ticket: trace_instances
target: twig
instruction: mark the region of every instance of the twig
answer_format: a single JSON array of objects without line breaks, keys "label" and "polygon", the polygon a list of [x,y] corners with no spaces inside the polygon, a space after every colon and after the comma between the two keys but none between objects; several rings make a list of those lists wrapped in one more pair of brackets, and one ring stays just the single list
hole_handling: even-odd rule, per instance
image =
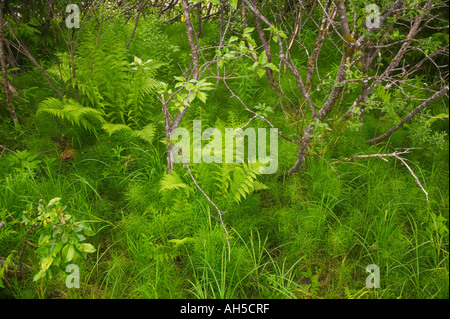
[{"label": "twig", "polygon": [[2,148],[2,149],[7,151],[14,152],[12,150],[0,144],[0,148]]},{"label": "twig", "polygon": [[403,164],[407,167],[411,174],[414,178],[416,182],[425,194],[426,194],[427,202],[429,201],[428,193],[424,188],[417,177],[414,173],[413,171],[403,158],[402,158],[397,155],[395,155],[395,159],[396,158],[402,162],[402,164]]},{"label": "twig", "polygon": [[318,157],[325,161],[331,168],[333,171],[338,177],[339,178],[341,178],[339,174],[338,174],[336,170],[332,165],[332,164],[329,163],[326,159],[319,155],[318,156]]},{"label": "twig", "polygon": [[[198,184],[190,169],[190,166],[187,160],[184,156],[182,152],[181,147],[176,144],[174,144],[172,149],[174,152],[177,151],[179,152],[182,158],[182,162],[186,167],[191,178],[196,186],[204,196],[214,207],[217,210],[219,218],[216,217],[212,215],[211,216],[217,220],[222,226],[226,234],[226,240],[228,247],[228,261],[231,261],[231,246],[229,240],[229,233],[227,230],[223,220],[223,215],[227,213],[226,211],[221,211],[218,207],[203,190]],[[177,149],[176,151],[174,148],[175,146]]]},{"label": "twig", "polygon": [[429,197],[428,193],[420,182],[419,180],[413,171],[410,167],[406,162],[404,158],[403,158],[398,155],[406,154],[410,153],[410,148],[408,149],[403,150],[405,151],[394,151],[393,153],[387,154],[377,154],[359,155],[355,155],[351,158],[344,158],[340,160],[333,163],[334,164],[343,161],[347,162],[351,162],[359,158],[371,158],[376,157],[388,162],[388,160],[384,157],[393,157],[397,159],[404,165],[407,167],[413,177],[415,181],[425,194],[426,196],[427,202],[429,202]]},{"label": "twig", "polygon": [[256,118],[260,118],[272,127],[279,136],[288,141],[296,144],[300,144],[300,142],[296,140],[285,137],[272,123],[263,116],[260,114],[253,111],[247,107],[240,97],[236,95],[228,85],[225,80],[225,78],[222,78],[223,82],[230,92],[231,93],[231,97],[234,97],[243,105],[246,110],[254,115],[242,128],[247,126],[252,120]]}]

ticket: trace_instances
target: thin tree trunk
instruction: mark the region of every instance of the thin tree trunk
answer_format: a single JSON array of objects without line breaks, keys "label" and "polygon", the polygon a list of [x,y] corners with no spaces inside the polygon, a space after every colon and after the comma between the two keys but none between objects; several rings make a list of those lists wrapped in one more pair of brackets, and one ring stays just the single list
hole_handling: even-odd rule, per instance
[{"label": "thin tree trunk", "polygon": [[245,30],[248,26],[247,18],[246,16],[245,3],[241,0],[241,12],[243,24],[243,27]]},{"label": "thin tree trunk", "polygon": [[[136,30],[138,26],[139,18],[142,10],[145,3],[146,2],[142,0],[140,5],[138,9],[138,12],[136,18],[135,25],[130,38],[127,44],[126,48],[128,49],[130,45],[135,34]],[[102,17],[102,22],[103,20],[103,15]]]},{"label": "thin tree trunk", "polygon": [[212,7],[212,3],[210,2],[209,2],[207,8],[206,17],[208,17],[209,19],[211,11]]},{"label": "thin tree trunk", "polygon": [[288,171],[288,175],[291,175],[299,171],[304,162],[306,158],[306,152],[311,141],[311,137],[313,132],[313,126],[309,125],[305,130],[302,137],[301,141],[301,145],[298,153],[298,157],[296,162],[292,168]]},{"label": "thin tree trunk", "polygon": [[[267,62],[270,63],[272,62],[272,57],[270,45],[270,41],[268,42],[265,35],[259,19],[255,14],[254,17],[255,25],[257,33],[267,57]],[[270,86],[276,88],[277,86],[276,81],[275,81],[272,69],[268,68],[266,68],[266,73]],[[253,5],[256,9],[257,7],[256,2],[257,1],[253,0]]]},{"label": "thin tree trunk", "polygon": [[202,29],[202,2],[198,2],[200,3],[197,6],[197,11],[198,27],[197,38],[199,38],[201,37]]},{"label": "thin tree trunk", "polygon": [[[297,161],[287,174],[291,175],[296,172],[299,171],[306,157],[306,152],[308,149],[314,129],[314,122],[311,122],[306,128],[302,138]],[[344,86],[334,86],[328,98],[317,113],[312,112],[314,120],[316,117],[319,121],[323,122],[327,116],[332,110],[338,99],[344,89]],[[339,0],[335,0],[336,6],[340,16],[342,35],[344,39],[350,39],[351,35],[347,17],[347,11],[345,5]],[[353,55],[353,50],[351,47],[352,43],[348,43],[347,45],[349,49],[344,50],[339,69],[334,83],[342,83],[346,78],[346,66],[347,59]]]},{"label": "thin tree trunk", "polygon": [[385,133],[377,137],[367,141],[367,143],[372,144],[376,144],[382,140],[389,137],[406,123],[413,117],[419,113],[419,112],[425,108],[432,102],[446,94],[449,90],[449,86],[447,85],[428,99],[418,106],[404,118],[400,121],[400,123],[395,126],[394,126]]},{"label": "thin tree trunk", "polygon": [[190,47],[193,60],[193,79],[198,80],[199,76],[199,55],[195,41],[194,37],[195,35],[195,31],[190,17],[189,10],[189,4],[188,0],[183,0],[182,2],[185,20],[186,29],[187,33],[188,40]]},{"label": "thin tree trunk", "polygon": [[[190,105],[185,105],[183,110],[176,115],[173,119],[170,114],[167,105],[169,101],[165,101],[162,94],[162,110],[164,115],[165,125],[165,133],[167,140],[167,144],[166,149],[167,153],[166,158],[167,168],[167,173],[169,173],[173,170],[174,166],[172,150],[173,146],[171,145],[169,140],[172,133],[179,125],[188,109]],[[189,43],[193,60],[193,64],[192,77],[194,80],[198,80],[200,76],[199,69],[199,54],[197,46],[195,36],[196,38],[195,30],[192,24],[192,20],[190,19],[189,8],[189,4],[188,0],[182,0],[183,12],[185,19],[186,30]]]},{"label": "thin tree trunk", "polygon": [[169,141],[172,133],[172,125],[170,119],[170,115],[167,104],[167,103],[169,103],[164,101],[164,96],[162,96],[162,106],[163,104],[162,110],[164,115],[165,125],[165,132],[167,141],[166,148],[167,153],[166,156],[166,170],[168,174],[173,170],[174,165],[172,155],[172,147],[173,147]]},{"label": "thin tree trunk", "polygon": [[4,0],[0,0],[0,60],[2,75],[2,85],[4,89],[6,100],[7,105],[11,114],[13,120],[16,125],[19,125],[19,122],[11,100],[11,93],[9,87],[10,86],[7,75],[7,67],[5,59],[4,44],[4,34],[3,29],[5,22],[4,17],[3,19]]},{"label": "thin tree trunk", "polygon": [[[223,38],[224,28],[224,8],[223,3],[220,8],[220,18],[219,37],[220,37],[218,51],[220,52],[222,49],[224,37]],[[219,86],[220,78],[220,67],[218,63],[216,66],[217,73],[216,88]]]}]

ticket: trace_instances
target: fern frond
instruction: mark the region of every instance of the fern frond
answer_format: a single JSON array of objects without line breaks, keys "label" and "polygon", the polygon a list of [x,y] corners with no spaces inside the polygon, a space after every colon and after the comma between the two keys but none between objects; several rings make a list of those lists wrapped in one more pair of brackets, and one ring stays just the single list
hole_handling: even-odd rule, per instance
[{"label": "fern frond", "polygon": [[135,131],[136,135],[136,136],[149,143],[152,143],[156,130],[156,129],[155,125],[151,124],[150,124],[146,126],[141,130],[139,131]]},{"label": "fern frond", "polygon": [[179,176],[175,171],[173,171],[169,174],[167,174],[162,178],[160,192],[166,192],[174,190],[184,189],[185,190],[189,190],[189,189],[188,185],[183,182]]},{"label": "fern frond", "polygon": [[99,124],[105,123],[102,112],[98,110],[89,107],[85,107],[79,104],[75,101],[70,99],[61,101],[55,98],[49,98],[40,103],[39,108],[37,114],[44,112],[60,118],[60,119],[69,121],[72,125],[76,125],[84,128],[89,131],[95,131]]},{"label": "fern frond", "polygon": [[128,125],[122,124],[121,124],[106,123],[102,125],[102,129],[111,136],[112,135],[117,132],[122,131],[131,131],[131,129]]},{"label": "fern frond", "polygon": [[243,164],[242,167],[236,167],[233,176],[233,184],[230,193],[232,200],[239,204],[242,200],[246,198],[255,191],[268,188],[267,186],[257,180],[257,176],[261,174],[261,170],[264,165],[258,162],[256,163]]},{"label": "fern frond", "polygon": [[10,229],[5,228],[0,231],[0,241],[4,242],[5,241],[10,237],[18,233],[17,232],[16,230]]}]

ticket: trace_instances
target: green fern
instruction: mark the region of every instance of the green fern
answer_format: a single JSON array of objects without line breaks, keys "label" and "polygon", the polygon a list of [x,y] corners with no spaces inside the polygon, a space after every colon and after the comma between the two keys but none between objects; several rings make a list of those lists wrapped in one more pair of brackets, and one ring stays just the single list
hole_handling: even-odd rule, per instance
[{"label": "green fern", "polygon": [[120,131],[132,131],[130,127],[128,125],[122,124],[121,124],[106,123],[102,125],[102,129],[111,136],[115,133],[119,132]]},{"label": "green fern", "polygon": [[229,198],[233,200],[238,204],[249,195],[256,191],[260,190],[267,189],[267,186],[257,180],[257,176],[260,175],[263,164],[259,163],[251,163],[247,164],[243,163],[241,167],[236,167],[233,176],[233,182],[230,187]]},{"label": "green fern", "polygon": [[6,227],[0,231],[0,241],[3,242],[8,238],[15,234],[17,234],[17,231],[13,230],[14,229],[9,229]]},{"label": "green fern", "polygon": [[73,125],[79,126],[84,128],[89,131],[94,131],[98,128],[99,124],[105,123],[102,112],[98,110],[89,107],[85,107],[79,104],[75,101],[71,99],[65,100],[61,100],[54,98],[48,98],[39,104],[39,108],[37,114],[43,113],[47,113],[57,117],[63,120],[67,120]]},{"label": "green fern", "polygon": [[145,126],[142,130],[136,131],[133,132],[137,135],[136,136],[149,143],[152,143],[153,139],[155,135],[156,129],[155,125],[151,124]]},{"label": "green fern", "polygon": [[184,190],[187,194],[189,193],[189,189],[188,185],[183,182],[178,174],[174,171],[170,173],[172,174],[166,174],[161,181],[161,185],[160,192],[165,192],[175,190],[180,190],[180,189]]},{"label": "green fern", "polygon": [[[148,124],[154,117],[155,106],[159,104],[157,97],[157,90],[158,82],[154,78],[159,68],[166,64],[152,60],[144,62],[137,57],[131,64],[125,48],[123,30],[113,23],[107,22],[103,29],[107,31],[101,36],[101,41],[97,41],[97,28],[86,26],[85,31],[81,36],[73,62],[68,53],[57,53],[58,63],[48,71],[56,77],[61,79],[67,91],[71,97],[75,97],[75,90],[79,104],[102,111],[107,121],[116,124],[125,124],[134,129]],[[73,78],[73,65],[77,69]],[[143,135],[148,137],[148,132]]]}]

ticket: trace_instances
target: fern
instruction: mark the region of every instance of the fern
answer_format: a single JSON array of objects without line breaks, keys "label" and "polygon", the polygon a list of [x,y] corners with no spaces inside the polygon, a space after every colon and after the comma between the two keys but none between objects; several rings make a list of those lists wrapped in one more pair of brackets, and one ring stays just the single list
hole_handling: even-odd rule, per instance
[{"label": "fern", "polygon": [[260,173],[263,166],[261,163],[251,163],[247,164],[243,163],[242,167],[236,167],[233,176],[233,182],[230,188],[229,197],[237,203],[239,203],[249,195],[258,190],[267,189],[267,187],[262,183],[257,181],[257,177]]},{"label": "fern", "polygon": [[181,189],[185,191],[186,195],[189,194],[189,189],[188,185],[183,182],[179,176],[174,170],[171,174],[166,174],[161,181],[161,185],[160,192],[165,192],[175,190],[179,190]]},{"label": "fern", "polygon": [[[154,106],[159,103],[157,99],[157,90],[158,82],[154,78],[159,68],[166,64],[152,60],[144,62],[138,58],[130,63],[125,47],[123,30],[119,29],[116,24],[108,22],[104,27],[105,32],[101,37],[101,41],[97,42],[97,35],[96,28],[87,27],[81,36],[73,62],[70,58],[68,53],[61,53],[57,55],[59,64],[52,67],[49,72],[62,80],[64,85],[71,96],[75,96],[75,89],[80,104],[101,111],[108,122],[115,124],[124,124],[129,126],[133,129],[147,125],[154,117]],[[72,65],[76,68],[75,78],[73,78]],[[148,136],[148,132],[138,135]]]},{"label": "fern", "polygon": [[152,124],[150,124],[146,126],[141,130],[137,131],[135,131],[136,136],[149,143],[151,143],[152,142],[156,131],[156,127]]},{"label": "fern", "polygon": [[58,99],[54,98],[49,98],[40,103],[39,108],[37,113],[47,113],[57,117],[63,120],[69,121],[72,125],[76,125],[84,128],[89,131],[95,131],[98,127],[99,124],[105,123],[102,112],[98,110],[89,107],[85,107],[79,104],[75,101],[71,99],[62,101]]},{"label": "fern", "polygon": [[10,237],[15,234],[17,234],[17,231],[13,230],[14,229],[9,229],[5,227],[0,232],[0,240],[1,242],[5,242],[5,240],[9,237]]},{"label": "fern", "polygon": [[128,125],[122,124],[121,124],[106,123],[102,125],[102,129],[111,136],[115,133],[119,132],[120,131],[132,131],[130,127]]}]

